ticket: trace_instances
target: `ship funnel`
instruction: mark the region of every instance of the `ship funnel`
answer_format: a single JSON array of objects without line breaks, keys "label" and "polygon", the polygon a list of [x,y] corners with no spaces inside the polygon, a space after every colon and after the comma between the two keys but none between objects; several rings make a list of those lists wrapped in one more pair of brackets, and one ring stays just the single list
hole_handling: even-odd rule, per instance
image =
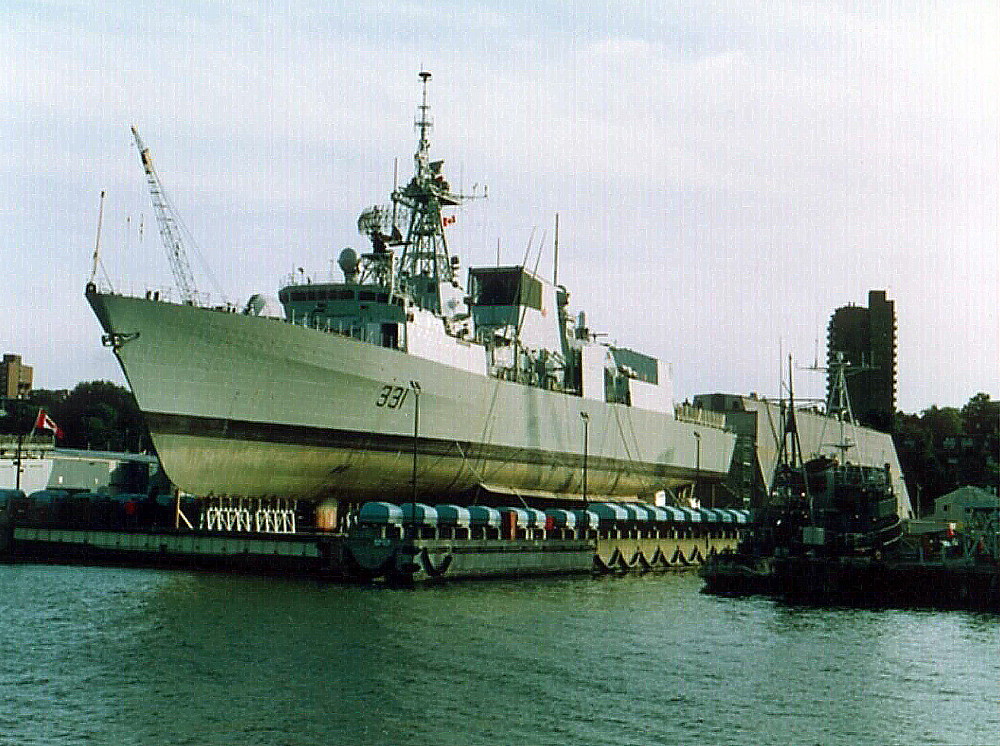
[{"label": "ship funnel", "polygon": [[356,282],[358,274],[359,258],[356,252],[350,248],[346,248],[339,254],[338,264],[344,273],[346,282],[351,283]]}]

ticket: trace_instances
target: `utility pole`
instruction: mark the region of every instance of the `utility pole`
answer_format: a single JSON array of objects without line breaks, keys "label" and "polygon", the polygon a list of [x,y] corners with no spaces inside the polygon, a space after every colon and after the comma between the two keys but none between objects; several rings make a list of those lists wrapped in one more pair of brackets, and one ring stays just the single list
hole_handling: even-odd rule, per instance
[{"label": "utility pole", "polygon": [[583,459],[583,481],[582,485],[584,508],[586,511],[588,502],[588,446],[589,424],[589,414],[585,412],[580,412],[580,416],[583,422],[584,428]]},{"label": "utility pole", "polygon": [[697,500],[697,490],[700,479],[700,463],[701,441],[701,432],[695,431],[692,433],[696,440],[696,473],[692,493],[693,497]]},{"label": "utility pole", "polygon": [[17,439],[16,456],[15,462],[16,464],[16,480],[15,489],[20,491],[21,487],[22,461],[22,454],[24,438],[25,437],[24,433],[18,433]]}]

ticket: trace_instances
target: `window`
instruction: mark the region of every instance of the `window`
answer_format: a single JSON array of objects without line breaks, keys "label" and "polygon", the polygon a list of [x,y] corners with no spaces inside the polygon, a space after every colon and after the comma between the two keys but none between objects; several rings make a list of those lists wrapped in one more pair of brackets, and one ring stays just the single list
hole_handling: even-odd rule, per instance
[{"label": "window", "polygon": [[529,275],[519,267],[514,268],[484,269],[473,271],[472,276],[475,286],[473,295],[476,305],[485,306],[507,306],[524,305],[540,310],[542,306],[542,283]]}]

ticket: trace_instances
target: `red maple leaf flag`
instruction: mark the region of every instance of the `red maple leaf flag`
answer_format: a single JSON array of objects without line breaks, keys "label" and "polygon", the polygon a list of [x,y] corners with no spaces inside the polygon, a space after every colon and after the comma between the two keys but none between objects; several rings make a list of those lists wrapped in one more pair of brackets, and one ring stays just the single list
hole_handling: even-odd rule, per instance
[{"label": "red maple leaf flag", "polygon": [[62,438],[64,434],[60,427],[55,422],[45,411],[44,409],[39,409],[34,426],[34,430],[48,430],[52,431],[57,439]]}]

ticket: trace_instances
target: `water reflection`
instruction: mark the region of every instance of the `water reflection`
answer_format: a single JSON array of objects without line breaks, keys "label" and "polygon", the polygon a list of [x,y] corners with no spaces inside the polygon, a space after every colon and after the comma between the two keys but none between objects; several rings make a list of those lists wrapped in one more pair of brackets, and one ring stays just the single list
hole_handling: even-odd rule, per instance
[{"label": "water reflection", "polygon": [[[734,599],[705,596],[691,573],[655,577],[465,583],[408,591],[219,575],[25,566],[0,568],[0,620],[13,631],[14,653],[1,664],[0,709],[0,724],[20,743],[48,743],[63,737],[132,743],[568,743],[648,743],[661,740],[721,743],[787,743],[790,732],[801,742],[854,744],[858,742],[941,743],[990,742],[1000,726],[992,697],[1000,668],[996,655],[1000,627],[995,618],[957,613],[790,608],[759,598]],[[948,717],[947,722],[926,716],[932,710]]]}]

